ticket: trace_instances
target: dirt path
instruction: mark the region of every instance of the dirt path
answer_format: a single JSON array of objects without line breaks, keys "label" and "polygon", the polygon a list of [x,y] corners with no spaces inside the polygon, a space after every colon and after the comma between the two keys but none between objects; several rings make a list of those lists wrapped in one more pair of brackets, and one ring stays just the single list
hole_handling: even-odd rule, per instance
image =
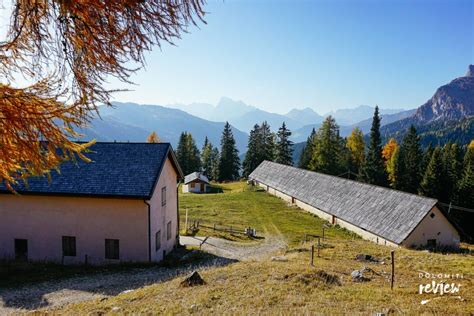
[{"label": "dirt path", "polygon": [[241,243],[213,237],[206,238],[204,237],[192,237],[180,236],[180,244],[185,245],[198,246],[205,240],[201,247],[201,249],[217,256],[241,261],[256,260],[263,260],[268,258],[279,251],[286,248],[287,244],[282,235],[278,234],[265,237],[263,241],[252,243]]},{"label": "dirt path", "polygon": [[147,285],[168,280],[180,275],[187,274],[194,270],[199,270],[227,264],[234,261],[210,255],[208,259],[202,260],[198,264],[188,263],[184,263],[172,268],[158,266],[154,266],[143,268],[134,268],[124,271],[90,275],[57,280],[53,280],[30,285],[7,289],[0,288],[0,315],[17,314],[22,312],[26,312],[42,308],[54,308],[62,305],[84,301],[98,298],[107,299],[107,297],[116,295],[126,291],[132,291]]},{"label": "dirt path", "polygon": [[[262,260],[269,257],[273,254],[286,247],[286,243],[281,235],[267,237],[262,241],[254,243],[240,243],[212,237],[208,238],[201,250],[215,255],[197,265],[191,263],[183,264],[173,268],[168,268],[157,266],[146,268],[136,268],[121,272],[115,272],[57,280],[53,280],[11,289],[0,289],[0,315],[11,314],[16,314],[42,308],[54,308],[59,306],[98,298],[105,299],[125,291],[130,291],[151,284],[164,281],[176,277],[177,273],[184,274],[196,269],[203,269],[227,264],[235,261]],[[199,246],[205,237],[181,237],[181,244]]]}]

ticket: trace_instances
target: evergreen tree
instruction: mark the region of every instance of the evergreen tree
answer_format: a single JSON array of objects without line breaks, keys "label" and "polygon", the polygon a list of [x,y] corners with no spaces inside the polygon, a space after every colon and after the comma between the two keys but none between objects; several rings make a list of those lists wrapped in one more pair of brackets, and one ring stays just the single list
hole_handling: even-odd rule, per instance
[{"label": "evergreen tree", "polygon": [[332,116],[328,116],[318,131],[314,140],[314,148],[309,167],[312,170],[328,174],[336,175],[340,173],[343,168],[341,165],[341,155],[343,154],[344,146],[343,140],[339,135],[339,127]]},{"label": "evergreen tree", "polygon": [[431,158],[420,185],[420,194],[430,197],[435,198],[439,198],[442,193],[444,184],[443,183],[443,169],[442,152],[440,147],[436,147],[433,152]]},{"label": "evergreen tree", "polygon": [[361,175],[362,180],[368,183],[383,186],[387,186],[388,182],[387,179],[388,179],[382,155],[382,143],[380,131],[380,122],[379,111],[378,106],[376,106],[372,122],[372,125],[370,133],[370,139],[368,151],[364,165]]},{"label": "evergreen tree", "polygon": [[412,125],[408,130],[401,144],[399,153],[398,162],[396,166],[395,179],[395,187],[396,189],[412,193],[416,193],[419,191],[419,187],[422,176],[422,167],[423,157],[418,135],[415,127]]},{"label": "evergreen tree", "polygon": [[186,175],[193,172],[201,170],[201,166],[200,153],[193,138],[191,134],[184,131],[180,136],[180,137],[176,153],[177,159],[181,167],[184,174]]},{"label": "evergreen tree", "polygon": [[278,163],[288,165],[293,165],[293,160],[292,156],[293,152],[293,142],[288,138],[291,136],[291,132],[286,126],[284,121],[282,125],[279,129],[277,133],[277,140],[275,150],[276,148],[276,154],[275,161]]},{"label": "evergreen tree", "polygon": [[426,170],[431,159],[432,153],[433,155],[434,148],[431,142],[430,142],[427,147],[423,154],[422,173],[423,173],[423,175]]},{"label": "evergreen tree", "polygon": [[261,145],[260,142],[261,138],[259,134],[260,132],[260,126],[256,123],[250,133],[248,141],[247,150],[243,163],[243,176],[246,177],[261,163],[261,159],[259,150]]},{"label": "evergreen tree", "polygon": [[313,154],[316,132],[315,128],[313,128],[311,133],[309,137],[308,137],[305,145],[302,150],[298,164],[298,167],[301,168],[305,169],[309,169],[309,164],[311,160]]},{"label": "evergreen tree", "polygon": [[462,154],[460,149],[458,145],[448,142],[443,149],[442,157],[443,165],[444,187],[442,194],[438,198],[442,200],[447,202],[452,200],[457,189],[456,187],[459,180],[461,176],[463,169]]},{"label": "evergreen tree", "polygon": [[226,122],[222,135],[221,142],[221,148],[219,164],[219,181],[230,181],[238,179],[239,175],[240,164],[240,160],[238,155],[238,151],[235,144],[235,139],[234,139],[230,124]]},{"label": "evergreen tree", "polygon": [[275,135],[271,131],[270,126],[265,120],[261,125],[258,134],[257,138],[257,142],[259,147],[258,151],[259,153],[259,163],[265,160],[274,161],[275,151],[275,141],[274,143]]},{"label": "evergreen tree", "polygon": [[217,181],[219,177],[219,164],[220,158],[219,151],[217,147],[213,147],[211,153],[210,157],[211,164],[211,168],[209,176],[209,179],[212,180]]},{"label": "evergreen tree", "polygon": [[352,130],[351,134],[347,137],[346,146],[348,149],[350,154],[348,163],[350,171],[356,174],[360,174],[360,170],[363,165],[365,158],[365,145],[363,132],[357,127]]},{"label": "evergreen tree", "polygon": [[467,149],[466,153],[464,157],[463,166],[463,170],[462,175],[457,185],[456,196],[455,201],[457,205],[463,206],[469,208],[474,208],[474,141],[471,142]]},{"label": "evergreen tree", "polygon": [[205,175],[210,179],[211,178],[212,168],[212,155],[213,147],[212,143],[210,143],[206,135],[204,143],[202,150],[201,157],[202,173]]}]

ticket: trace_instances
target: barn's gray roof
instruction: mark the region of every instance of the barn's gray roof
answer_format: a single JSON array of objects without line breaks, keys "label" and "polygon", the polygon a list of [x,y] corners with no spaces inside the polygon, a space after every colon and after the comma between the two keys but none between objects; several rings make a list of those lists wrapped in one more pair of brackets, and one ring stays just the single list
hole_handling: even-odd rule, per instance
[{"label": "barn's gray roof", "polygon": [[208,184],[209,184],[209,181],[207,177],[203,174],[199,172],[193,172],[193,173],[186,175],[185,178],[184,184],[187,184],[191,182],[196,180],[204,182]]},{"label": "barn's gray roof", "polygon": [[268,161],[264,161],[250,174],[250,178],[295,198],[314,207],[388,240],[398,244],[402,243],[436,204],[437,200],[386,188],[309,171]]}]

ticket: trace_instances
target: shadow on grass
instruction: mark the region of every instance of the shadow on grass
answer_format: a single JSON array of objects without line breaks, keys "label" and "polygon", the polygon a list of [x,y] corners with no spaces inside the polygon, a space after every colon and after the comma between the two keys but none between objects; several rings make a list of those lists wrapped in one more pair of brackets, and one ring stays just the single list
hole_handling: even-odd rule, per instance
[{"label": "shadow on grass", "polygon": [[[85,266],[81,265],[67,266],[52,263],[0,262],[0,315],[2,308],[18,308],[30,310],[51,306],[55,303],[54,294],[61,291],[59,300],[66,301],[69,294],[73,300],[79,295],[83,297],[82,300],[93,298],[94,294],[106,296],[113,296],[125,291],[134,290],[144,286],[167,281],[194,271],[211,267],[228,265],[237,261],[232,259],[217,256],[197,250],[188,250],[183,247],[179,247],[171,253],[161,262],[156,264],[150,263],[126,263],[103,266]],[[75,291],[68,294],[67,291]]]}]

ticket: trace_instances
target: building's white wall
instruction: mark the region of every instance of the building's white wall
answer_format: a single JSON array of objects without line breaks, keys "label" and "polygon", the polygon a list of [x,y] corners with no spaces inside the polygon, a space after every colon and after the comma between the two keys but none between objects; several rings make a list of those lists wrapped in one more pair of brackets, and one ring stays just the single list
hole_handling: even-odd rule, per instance
[{"label": "building's white wall", "polygon": [[201,182],[195,182],[194,185],[194,189],[191,185],[191,183],[183,185],[182,192],[185,193],[206,193],[208,190],[208,185],[206,184],[204,184],[204,190],[201,190]]},{"label": "building's white wall", "polygon": [[62,261],[62,236],[76,236],[76,257],[64,257],[64,263],[84,263],[86,254],[90,264],[108,263],[105,259],[105,239],[119,239],[120,255],[120,261],[148,261],[148,244],[147,233],[148,229],[147,208],[142,200],[113,199],[101,198],[14,195],[0,194],[0,258],[14,258],[14,239],[28,239],[28,259],[35,261]]},{"label": "building's white wall", "polygon": [[[403,243],[403,245],[408,247],[425,246],[429,239],[436,239],[438,246],[444,246],[459,247],[460,239],[459,233],[457,231],[446,218],[436,206],[432,210],[419,224]],[[433,218],[429,215],[432,213],[435,215]]]},{"label": "building's white wall", "polygon": [[[168,158],[164,165],[154,192],[150,201],[151,209],[151,214],[150,218],[151,222],[151,229],[150,233],[151,243],[151,257],[152,261],[159,261],[163,260],[164,250],[167,255],[176,246],[178,233],[178,221],[177,214],[178,208],[177,201],[177,178],[178,176],[172,164]],[[161,248],[157,250],[156,247],[156,234],[159,230],[161,233]],[[166,186],[166,205],[162,206],[161,191],[164,186]],[[167,224],[170,220],[172,222],[171,227],[171,238],[167,241]]]}]

